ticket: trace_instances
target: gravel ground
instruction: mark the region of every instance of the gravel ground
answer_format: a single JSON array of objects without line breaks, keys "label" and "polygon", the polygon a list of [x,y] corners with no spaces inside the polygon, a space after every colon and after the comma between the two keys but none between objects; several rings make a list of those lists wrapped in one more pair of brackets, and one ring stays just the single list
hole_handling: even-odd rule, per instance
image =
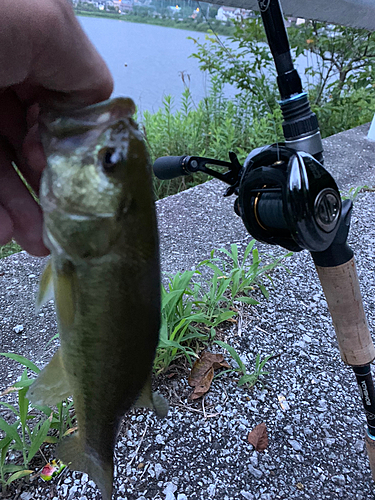
[{"label": "gravel ground", "polygon": [[[326,303],[309,254],[302,251],[288,260],[289,274],[281,268],[274,271],[269,301],[262,299],[260,305],[241,309],[238,322],[222,333],[224,340],[233,345],[251,369],[257,353],[276,355],[268,365],[269,374],[252,390],[237,387],[237,377],[227,374],[215,380],[204,400],[189,401],[191,390],[184,376],[159,381],[159,389],[171,402],[170,414],[160,421],[149,411],[133,410],[125,417],[116,449],[115,499],[120,500],[216,500],[331,499],[374,499],[374,488],[363,440],[365,422],[353,373],[341,360]],[[250,240],[241,223],[232,213],[232,200],[222,200],[220,183],[212,182],[158,203],[163,269],[172,272],[189,268],[209,255],[209,250],[237,242],[243,249]],[[50,358],[56,344],[45,350],[45,344],[56,331],[52,305],[48,305],[37,317],[33,312],[33,302],[43,261],[21,253],[0,261],[1,351],[19,352],[42,365]],[[343,191],[352,186],[375,184],[373,146],[364,140],[365,126],[325,141],[326,155]],[[350,240],[355,252],[364,303],[371,332],[374,325],[374,233],[375,193],[365,192],[355,202]],[[54,481],[46,484],[38,478],[9,490],[9,498],[16,500],[100,500],[101,496],[92,481],[84,474],[67,471]],[[247,440],[248,433],[263,421],[268,428],[269,446],[264,452],[256,452]],[[19,367],[11,361],[0,359],[1,390],[7,387],[19,374]],[[257,245],[261,252],[280,254],[280,249]],[[44,450],[48,459],[53,457],[53,448]],[[280,404],[279,397],[285,397],[284,410]]]}]

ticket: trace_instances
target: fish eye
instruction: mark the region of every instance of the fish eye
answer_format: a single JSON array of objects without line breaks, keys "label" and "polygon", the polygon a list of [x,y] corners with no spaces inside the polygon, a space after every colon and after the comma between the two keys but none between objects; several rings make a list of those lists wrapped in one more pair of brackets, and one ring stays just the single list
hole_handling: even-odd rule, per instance
[{"label": "fish eye", "polygon": [[100,149],[98,156],[103,168],[106,172],[111,172],[114,168],[117,163],[121,160],[122,156],[120,152],[113,148],[105,148],[101,150]]}]

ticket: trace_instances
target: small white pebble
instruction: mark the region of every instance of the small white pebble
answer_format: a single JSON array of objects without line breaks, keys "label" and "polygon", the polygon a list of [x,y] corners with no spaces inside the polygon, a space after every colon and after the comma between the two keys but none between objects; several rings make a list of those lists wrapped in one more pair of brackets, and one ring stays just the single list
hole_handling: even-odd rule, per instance
[{"label": "small white pebble", "polygon": [[156,443],[159,444],[165,444],[163,437],[161,434],[158,434],[155,438]]}]

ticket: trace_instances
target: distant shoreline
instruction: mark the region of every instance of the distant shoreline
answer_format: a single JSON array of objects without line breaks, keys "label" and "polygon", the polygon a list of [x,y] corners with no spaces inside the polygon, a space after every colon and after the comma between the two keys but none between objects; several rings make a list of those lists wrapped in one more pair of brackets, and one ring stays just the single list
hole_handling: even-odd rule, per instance
[{"label": "distant shoreline", "polygon": [[[173,28],[190,31],[203,32],[208,33],[211,28],[207,23],[196,23],[192,20],[177,21],[170,19],[164,19],[149,17],[138,16],[129,14],[125,15],[107,12],[99,13],[74,9],[74,11],[77,16],[103,18],[110,19],[114,19],[127,22],[142,24],[147,24]],[[234,26],[224,26],[218,23],[214,20],[212,20],[212,29],[217,35],[229,36],[234,32]]]}]

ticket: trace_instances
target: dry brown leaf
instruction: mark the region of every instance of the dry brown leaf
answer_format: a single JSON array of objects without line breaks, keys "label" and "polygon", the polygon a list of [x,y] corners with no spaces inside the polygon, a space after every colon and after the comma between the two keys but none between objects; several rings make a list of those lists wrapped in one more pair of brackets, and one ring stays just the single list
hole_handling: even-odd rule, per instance
[{"label": "dry brown leaf", "polygon": [[227,362],[225,362],[222,354],[215,354],[205,351],[194,364],[191,371],[188,381],[190,386],[194,387],[194,390],[190,398],[194,400],[204,395],[209,390],[214,374],[214,370],[221,368],[230,368]]},{"label": "dry brown leaf", "polygon": [[195,387],[206,373],[206,372],[212,368],[215,370],[223,367],[230,368],[227,362],[225,362],[222,354],[214,354],[206,351],[202,353],[202,354],[198,360],[196,360],[192,368],[188,381],[190,386]]},{"label": "dry brown leaf", "polygon": [[207,393],[211,385],[211,383],[213,379],[214,373],[214,369],[211,367],[203,376],[200,380],[198,384],[194,387],[194,390],[190,397],[190,399],[194,400],[197,399]]},{"label": "dry brown leaf", "polygon": [[19,389],[13,386],[11,386],[9,387],[3,391],[0,395],[0,397],[4,396],[12,392],[15,392],[19,390]]},{"label": "dry brown leaf", "polygon": [[77,425],[76,427],[71,428],[66,431],[65,432],[63,435],[63,437],[71,434],[78,430],[78,429]]},{"label": "dry brown leaf", "polygon": [[239,321],[235,318],[229,318],[225,321],[231,322],[237,324],[238,322]]},{"label": "dry brown leaf", "polygon": [[249,443],[253,445],[256,451],[264,451],[268,446],[268,435],[266,425],[264,422],[255,427],[248,435],[248,439]]}]

